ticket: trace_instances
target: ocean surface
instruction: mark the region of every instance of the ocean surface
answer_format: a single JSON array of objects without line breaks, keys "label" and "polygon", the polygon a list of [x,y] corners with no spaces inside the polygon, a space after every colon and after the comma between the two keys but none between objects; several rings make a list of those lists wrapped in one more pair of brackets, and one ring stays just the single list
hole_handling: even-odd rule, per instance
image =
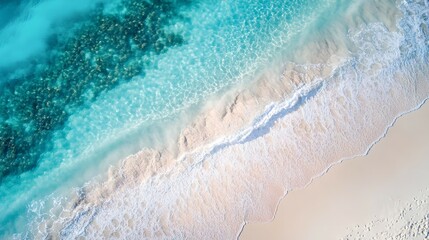
[{"label": "ocean surface", "polygon": [[274,205],[287,191],[304,185],[340,160],[364,153],[381,137],[397,117],[418,107],[429,97],[429,4],[427,0],[359,0],[355,1],[337,0],[220,0],[150,0],[78,1],[55,0],[8,0],[0,2],[0,213],[0,238],[33,239],[89,239],[112,238],[207,239],[236,238],[246,221],[272,218]]}]

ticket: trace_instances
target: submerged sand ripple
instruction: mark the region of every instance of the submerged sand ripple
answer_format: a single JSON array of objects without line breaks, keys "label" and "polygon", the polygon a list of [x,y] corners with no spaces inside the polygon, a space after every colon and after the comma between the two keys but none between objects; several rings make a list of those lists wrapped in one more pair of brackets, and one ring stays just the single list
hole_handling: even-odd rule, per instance
[{"label": "submerged sand ripple", "polygon": [[[409,31],[408,26],[428,26],[428,18],[424,18],[426,1],[406,2],[401,3],[402,16],[398,25],[393,24],[400,15],[393,1],[359,1],[348,10],[344,22],[332,22],[315,32],[317,41],[310,41],[298,51],[289,53],[289,60],[279,68],[269,69],[253,86],[236,90],[213,106],[208,107],[190,127],[183,131],[176,148],[160,151],[148,149],[126,159],[120,167],[111,170],[109,179],[100,185],[95,184],[83,189],[75,202],[55,220],[39,226],[40,235],[67,238],[89,238],[116,237],[120,238],[205,239],[221,239],[236,238],[245,221],[271,220],[279,199],[289,190],[305,186],[311,179],[324,173],[329,167],[343,159],[363,154],[381,137],[397,117],[419,106],[428,96],[429,91],[427,55],[427,34],[423,31]],[[370,4],[377,4],[379,8],[371,8]]]}]

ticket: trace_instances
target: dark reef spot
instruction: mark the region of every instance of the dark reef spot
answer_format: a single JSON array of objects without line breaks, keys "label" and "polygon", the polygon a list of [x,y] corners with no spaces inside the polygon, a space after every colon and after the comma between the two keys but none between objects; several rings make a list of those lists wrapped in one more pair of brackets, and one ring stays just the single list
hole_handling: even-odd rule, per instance
[{"label": "dark reef spot", "polygon": [[[180,8],[190,4],[190,1],[174,1],[162,0],[146,1],[124,0],[117,8],[126,9],[126,13],[106,13],[102,5],[98,5],[88,18],[78,23],[80,27],[65,35],[59,33],[48,38],[48,49],[43,57],[35,58],[26,64],[26,70],[18,74],[10,74],[3,76],[4,80],[0,90],[0,182],[4,181],[5,177],[16,175],[32,169],[37,166],[41,154],[49,149],[50,140],[54,131],[61,129],[72,111],[80,107],[87,101],[96,99],[102,92],[107,91],[137,75],[143,75],[145,66],[151,63],[141,63],[144,56],[150,54],[161,54],[173,46],[184,44],[184,40],[182,36],[176,33],[166,32],[165,27],[170,24],[172,20],[185,19],[180,14]],[[91,98],[87,97],[89,91]]]}]

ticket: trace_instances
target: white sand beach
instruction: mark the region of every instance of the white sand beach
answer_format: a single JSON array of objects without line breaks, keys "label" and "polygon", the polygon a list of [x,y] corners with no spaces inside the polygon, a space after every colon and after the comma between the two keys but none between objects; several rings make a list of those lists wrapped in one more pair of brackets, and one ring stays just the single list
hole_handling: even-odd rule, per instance
[{"label": "white sand beach", "polygon": [[310,185],[303,189],[293,191],[287,194],[280,204],[274,220],[269,223],[251,223],[245,226],[239,239],[287,239],[298,240],[317,239],[321,240],[328,239],[427,239],[429,230],[428,222],[429,205],[428,201],[429,191],[429,180],[426,173],[429,168],[429,125],[429,104],[425,104],[419,110],[400,117],[384,138],[372,148],[367,156],[359,157],[345,161],[333,167],[324,175],[314,180]]},{"label": "white sand beach", "polygon": [[[417,156],[428,156],[422,127],[429,118],[428,107],[401,118],[383,139],[387,129],[397,117],[419,107],[429,91],[426,45],[421,36],[403,26],[423,26],[425,2],[397,6],[394,2],[360,1],[344,12],[343,21],[328,21],[323,29],[314,23],[296,43],[304,43],[300,51],[294,51],[271,68],[264,69],[253,81],[209,101],[192,122],[181,131],[176,144],[170,149],[157,149],[145,148],[110,169],[106,180],[88,184],[71,198],[59,217],[36,226],[40,237],[60,235],[68,239],[90,238],[167,239],[234,239],[240,236],[244,239],[358,239],[387,239],[399,236],[403,239],[422,236],[428,225],[422,207],[427,209],[425,172],[429,164]],[[283,201],[273,224],[250,224],[241,232],[244,223],[270,221],[273,217],[279,201],[287,191],[291,191]],[[391,29],[399,20],[398,31]],[[368,157],[353,157],[365,155],[373,145]],[[376,12],[367,12],[374,4]],[[317,179],[309,185],[311,179]]]}]

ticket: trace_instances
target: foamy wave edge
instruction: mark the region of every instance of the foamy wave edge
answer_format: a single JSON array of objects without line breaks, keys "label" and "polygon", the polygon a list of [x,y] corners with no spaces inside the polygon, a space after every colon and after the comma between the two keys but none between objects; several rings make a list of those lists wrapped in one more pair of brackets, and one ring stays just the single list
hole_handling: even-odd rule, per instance
[{"label": "foamy wave edge", "polygon": [[[362,119],[361,126],[373,125],[382,126],[383,130],[375,131],[357,143],[365,146],[352,146],[344,152],[326,152],[320,155],[329,158],[328,162],[319,162],[317,157],[310,153],[306,163],[294,162],[295,166],[281,169],[276,167],[286,164],[268,165],[276,161],[268,158],[284,158],[293,154],[287,151],[292,149],[309,150],[311,146],[303,149],[293,146],[286,150],[284,142],[268,142],[279,146],[271,151],[266,143],[256,142],[253,147],[269,153],[264,155],[260,152],[245,145],[269,133],[279,136],[290,136],[292,125],[301,128],[301,138],[295,139],[298,143],[316,128],[323,134],[332,129],[342,130],[336,124],[318,127],[314,119],[315,127],[298,124],[298,120],[293,121],[294,115],[302,115],[305,123],[306,115],[314,111],[321,116],[323,112],[334,114],[335,108],[302,110],[305,107],[318,102],[329,104],[346,96],[335,95],[338,85],[346,89],[347,79],[364,70],[367,78],[377,77],[381,74],[394,74],[385,69],[372,66],[379,62],[404,68],[404,63],[396,63],[392,60],[401,56],[400,45],[404,40],[396,33],[391,33],[381,24],[368,24],[373,28],[396,39],[388,49],[377,49],[378,46],[369,46],[369,50],[375,51],[373,58],[374,63],[367,66],[349,67],[359,63],[359,56],[344,61],[327,76],[323,74],[329,66],[323,66],[316,64],[304,66],[295,64],[292,69],[286,70],[280,85],[287,79],[292,84],[280,88],[293,95],[281,94],[276,98],[287,100],[269,104],[277,91],[275,87],[266,85],[272,76],[268,75],[259,83],[270,89],[255,96],[255,92],[241,93],[235,97],[224,99],[231,104],[220,112],[220,119],[230,123],[228,127],[215,125],[219,118],[219,108],[209,112],[208,116],[215,116],[211,123],[206,116],[196,122],[194,126],[184,131],[178,145],[179,152],[186,152],[177,159],[171,151],[161,152],[148,149],[126,159],[119,169],[112,169],[109,180],[101,186],[91,186],[79,190],[80,194],[70,205],[58,220],[38,225],[38,230],[44,230],[36,235],[47,237],[54,235],[64,238],[72,238],[85,235],[96,239],[97,229],[100,236],[119,236],[157,238],[190,237],[233,237],[238,238],[246,222],[254,220],[262,220],[273,219],[278,204],[288,191],[307,186],[314,179],[324,174],[333,166],[344,160],[367,154],[374,145],[384,137],[388,130],[400,116],[417,109],[426,101],[429,87],[424,76],[427,71],[427,66],[423,65],[420,73],[415,73],[415,83],[391,79],[386,83],[395,96],[403,96],[390,103],[390,99],[378,100],[380,104],[389,103],[392,109],[382,109],[382,119],[370,121]],[[252,122],[251,126],[230,137],[219,138],[219,133],[209,131],[203,136],[197,132],[204,127],[213,126],[222,129],[225,136],[238,131],[244,123],[250,122],[254,115],[262,111],[262,106],[267,106],[261,115]],[[373,93],[349,93],[353,97],[345,98],[345,106],[355,97],[376,97],[379,90],[376,85]],[[255,172],[240,175],[240,170],[246,173],[246,159],[251,159],[257,156],[263,159],[248,169]],[[204,179],[201,171],[225,177],[229,177],[226,182]],[[365,47],[365,33],[372,34],[363,30],[350,36],[356,41],[362,41],[361,47]],[[236,184],[234,193],[230,196],[222,190],[230,182]],[[376,54],[388,50],[395,50],[389,59],[380,59]],[[343,105],[344,111],[357,108],[361,110],[372,103],[363,100],[362,105],[348,108]],[[409,90],[417,96],[405,104],[400,102],[410,94]],[[236,183],[232,174],[248,177],[245,181]],[[415,92],[409,89],[396,89],[404,84],[415,85]],[[208,208],[214,203],[224,205],[218,212]],[[317,99],[318,94],[333,94],[333,98]],[[235,159],[225,162],[226,157],[235,157],[240,160],[238,166],[233,165]],[[167,192],[175,187],[189,192]],[[413,3],[402,2],[402,8],[410,8]],[[255,179],[264,182],[255,186],[249,184]],[[165,181],[181,180],[186,177],[182,182],[176,182],[178,186]],[[113,206],[119,209],[129,207],[125,211],[114,212]],[[352,116],[342,116],[346,125]],[[271,167],[277,169],[267,169],[268,173],[261,173],[260,169]],[[237,171],[228,172],[228,167],[238,167]],[[151,216],[156,220],[142,219],[146,214]],[[246,105],[255,106],[255,109],[246,111]],[[195,207],[194,212],[186,212],[189,206]],[[220,195],[221,200],[211,197],[216,193]],[[290,176],[281,176],[287,168]],[[240,120],[235,119],[240,113],[245,116]],[[232,212],[242,217],[226,216]],[[332,158],[339,154],[347,154],[341,158]],[[218,227],[216,231],[209,229],[210,225]],[[141,199],[143,204],[131,206]],[[362,79],[357,78],[353,84],[358,84]],[[204,184],[210,185],[209,189],[204,189]],[[215,168],[224,163],[223,169]],[[169,210],[179,214],[167,214]],[[232,211],[227,207],[235,204]],[[414,5],[425,4],[428,2],[419,2]],[[236,204],[237,199],[246,200]],[[282,122],[284,116],[290,119]],[[296,156],[300,156],[299,151],[295,151]],[[198,201],[197,197],[203,198],[202,202]],[[264,187],[272,188],[268,192]],[[265,191],[269,196],[261,195]],[[143,228],[152,226],[152,230]],[[381,109],[373,110],[374,114]],[[197,185],[193,184],[198,177]],[[199,220],[194,216],[202,216]],[[296,82],[294,76],[299,76]],[[185,194],[183,199],[179,194]],[[294,158],[290,157],[290,164]],[[251,187],[257,188],[253,192]]]}]

